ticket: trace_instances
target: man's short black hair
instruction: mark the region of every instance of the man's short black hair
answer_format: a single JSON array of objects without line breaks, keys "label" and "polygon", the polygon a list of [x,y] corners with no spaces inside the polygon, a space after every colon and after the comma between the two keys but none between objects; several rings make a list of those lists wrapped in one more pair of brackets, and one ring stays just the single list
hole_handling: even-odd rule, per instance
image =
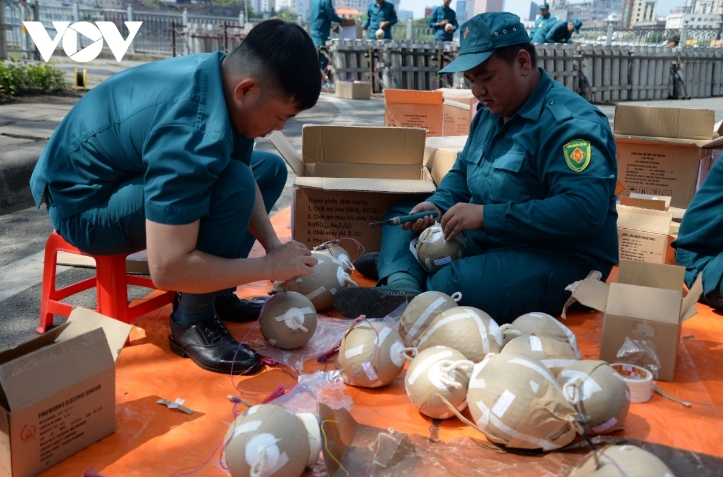
[{"label": "man's short black hair", "polygon": [[536,69],[537,65],[537,56],[535,46],[531,43],[527,43],[517,44],[498,48],[494,51],[494,55],[508,63],[510,65],[512,65],[519,51],[524,49],[530,55],[531,61],[531,66]]},{"label": "man's short black hair", "polygon": [[290,100],[297,104],[301,110],[309,109],[316,104],[321,90],[321,74],[317,52],[312,40],[306,31],[296,24],[277,19],[272,19],[260,23],[254,27],[239,46],[228,57],[228,70],[231,75],[244,74],[253,75],[266,86],[276,88]]}]

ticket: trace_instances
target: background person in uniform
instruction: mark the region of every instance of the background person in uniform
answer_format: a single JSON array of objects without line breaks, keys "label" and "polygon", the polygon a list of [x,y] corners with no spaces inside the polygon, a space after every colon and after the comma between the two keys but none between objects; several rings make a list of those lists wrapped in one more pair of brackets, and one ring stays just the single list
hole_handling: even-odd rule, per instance
[{"label": "background person in uniform", "polygon": [[572,43],[571,39],[573,32],[578,34],[582,25],[582,20],[576,18],[568,22],[564,21],[557,21],[545,27],[546,28],[537,34],[538,40],[542,35],[545,39],[541,42],[548,43]]},{"label": "background person in uniform", "polygon": [[703,184],[695,195],[682,220],[677,240],[672,244],[676,249],[675,259],[678,264],[686,267],[685,283],[690,288],[698,275],[702,274],[704,292],[699,300],[723,312],[723,160],[719,159],[710,171]]},{"label": "background person in uniform", "polygon": [[[147,248],[149,267],[154,284],[160,289],[180,291],[171,316],[169,342],[173,352],[191,359],[204,369],[225,373],[252,372],[262,367],[253,349],[239,345],[216,315],[238,321],[256,319],[259,309],[251,313],[233,293],[237,285],[260,280],[280,280],[310,273],[316,262],[302,243],[280,243],[267,216],[284,187],[288,171],[282,158],[273,154],[253,151],[253,139],[281,129],[287,120],[317,103],[322,83],[316,50],[309,35],[298,25],[271,19],[256,26],[231,55],[221,52],[184,56],[139,66],[114,75],[87,93],[66,116],[47,143],[29,182],[38,208],[45,201],[53,228],[66,240],[84,252],[96,255],[129,253]],[[246,259],[256,238],[267,251],[264,258]]]},{"label": "background person in uniform", "polygon": [[[311,28],[310,34],[315,46],[318,48],[325,45],[330,35],[332,22],[336,22],[343,26],[349,26],[355,24],[354,20],[346,20],[337,15],[334,8],[331,0],[313,0],[311,8]],[[320,66],[323,71],[328,63],[328,59],[325,55],[320,53]]]},{"label": "background person in uniform", "polygon": [[462,152],[433,195],[422,203],[398,203],[389,209],[384,219],[424,211],[438,211],[447,241],[462,233],[467,239],[467,255],[428,275],[409,250],[410,240],[434,222],[430,217],[402,227],[384,226],[378,261],[378,287],[342,289],[335,296],[334,305],[345,316],[382,317],[425,289],[462,294],[461,304],[480,308],[504,324],[525,313],[536,311],[559,315],[569,294],[564,287],[587,276],[591,270],[600,270],[605,278],[618,259],[615,144],[607,117],[578,94],[568,90],[536,65],[535,49],[517,15],[501,12],[479,14],[461,27],[460,56],[440,73],[463,72],[481,106],[471,125],[470,134]]},{"label": "background person in uniform", "polygon": [[550,14],[549,8],[549,4],[546,2],[540,5],[540,14],[535,20],[533,27],[530,32],[530,41],[534,43],[544,43],[544,36],[538,38],[537,34],[545,29],[546,26],[556,22],[557,18]]},{"label": "background person in uniform", "polygon": [[392,39],[392,34],[391,29],[398,21],[394,5],[386,0],[378,0],[368,5],[367,17],[362,27],[368,31],[368,39],[377,39],[376,35],[376,31],[380,29],[384,30],[384,39]]},{"label": "background person in uniform", "polygon": [[454,33],[458,28],[458,24],[455,11],[450,8],[451,0],[443,0],[443,6],[437,6],[433,11],[429,19],[429,26],[433,29],[434,33],[435,41],[441,42],[444,41],[452,41]]}]

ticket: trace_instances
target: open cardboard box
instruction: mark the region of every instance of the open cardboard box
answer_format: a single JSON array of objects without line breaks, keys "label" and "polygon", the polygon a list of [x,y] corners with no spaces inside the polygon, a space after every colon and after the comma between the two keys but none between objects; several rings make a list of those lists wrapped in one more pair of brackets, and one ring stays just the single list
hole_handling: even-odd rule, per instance
[{"label": "open cardboard box", "polygon": [[632,193],[672,196],[670,207],[686,208],[711,167],[712,150],[723,148],[723,138],[713,139],[714,115],[713,110],[664,108],[618,104],[615,109],[614,134],[617,147],[619,195],[626,196]]},{"label": "open cardboard box", "polygon": [[436,190],[428,169],[424,166],[425,130],[416,128],[395,128],[306,125],[302,133],[302,153],[301,158],[280,132],[274,132],[270,139],[296,174],[292,202],[292,237],[311,248],[333,238],[350,237],[360,241],[367,251],[379,251],[381,239],[381,228],[370,228],[369,223],[383,220],[383,216],[391,205],[402,200],[422,201]]},{"label": "open cardboard box", "polygon": [[625,361],[617,356],[627,337],[633,340],[647,340],[654,343],[660,363],[658,379],[664,381],[673,381],[682,322],[697,314],[696,303],[702,292],[702,280],[700,274],[687,295],[683,298],[683,288],[685,268],[679,266],[620,260],[618,282],[608,285],[590,277],[581,282],[572,295],[578,302],[604,313],[602,334],[600,348],[600,359],[611,363]]},{"label": "open cardboard box", "polygon": [[444,115],[443,136],[465,136],[469,135],[470,125],[476,113],[476,109],[479,102],[473,95],[470,89],[441,88],[434,91],[442,92],[443,96],[443,111]]},{"label": "open cardboard box", "polygon": [[425,146],[424,159],[424,164],[428,168],[435,183],[438,187],[444,177],[454,165],[458,156],[464,148],[467,140],[467,136],[446,136],[440,137],[427,138]]},{"label": "open cardboard box", "polygon": [[442,92],[434,91],[422,91],[395,89],[384,89],[385,109],[385,126],[421,128],[426,129],[428,137],[442,136],[444,124],[444,98]]},{"label": "open cardboard box", "polygon": [[619,259],[623,259],[663,264],[675,264],[675,250],[670,246],[677,235],[679,224],[673,221],[673,214],[668,210],[671,197],[645,196],[641,194],[631,194],[631,197],[620,197],[620,203],[617,207],[618,217],[617,223],[619,243]]},{"label": "open cardboard box", "polygon": [[0,477],[32,477],[115,431],[115,362],[131,331],[132,326],[83,308],[74,308],[67,322],[30,341],[0,353]]}]

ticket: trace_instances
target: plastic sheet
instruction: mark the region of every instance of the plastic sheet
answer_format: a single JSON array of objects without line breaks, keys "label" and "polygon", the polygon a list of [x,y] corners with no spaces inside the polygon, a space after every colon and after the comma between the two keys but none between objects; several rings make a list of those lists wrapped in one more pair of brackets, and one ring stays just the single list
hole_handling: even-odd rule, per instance
[{"label": "plastic sheet", "polygon": [[660,361],[657,352],[655,342],[648,340],[637,340],[627,337],[616,355],[616,362],[633,364],[646,369],[652,373],[654,379],[658,379],[658,372],[660,368]]},{"label": "plastic sheet", "polygon": [[318,371],[314,373],[299,376],[298,384],[289,392],[274,400],[273,403],[284,407],[295,413],[311,413],[318,417],[317,404],[323,403],[335,409],[344,408],[349,409],[353,408],[353,399],[344,393],[348,388],[344,383],[339,370],[324,372]]},{"label": "plastic sheet", "polygon": [[318,315],[317,329],[309,342],[302,347],[292,350],[284,350],[273,346],[265,340],[259,331],[255,330],[250,334],[246,341],[261,354],[292,367],[300,373],[304,373],[304,363],[310,359],[316,359],[319,355],[328,351],[340,343],[344,332],[348,329],[351,321],[347,319],[330,318]]}]

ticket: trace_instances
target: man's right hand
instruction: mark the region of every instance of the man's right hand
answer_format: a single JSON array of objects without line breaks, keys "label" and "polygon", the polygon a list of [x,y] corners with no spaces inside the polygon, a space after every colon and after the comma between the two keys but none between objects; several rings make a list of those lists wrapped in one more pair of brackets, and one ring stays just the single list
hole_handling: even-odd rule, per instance
[{"label": "man's right hand", "polygon": [[445,19],[444,19],[440,22],[440,26],[445,26],[448,22],[449,24],[449,20]]},{"label": "man's right hand", "polygon": [[421,212],[430,211],[435,211],[439,214],[436,218],[432,217],[425,217],[414,222],[410,223],[402,224],[402,228],[405,230],[411,229],[415,234],[419,234],[425,229],[432,225],[437,221],[441,221],[443,213],[437,206],[430,202],[425,201],[418,204],[410,211],[409,215]]},{"label": "man's right hand", "polygon": [[317,260],[311,256],[311,251],[301,243],[296,241],[290,241],[282,246],[274,249],[269,253],[265,257],[270,274],[270,278],[274,280],[287,280],[300,275],[310,275],[313,271],[313,267],[317,264]]}]

